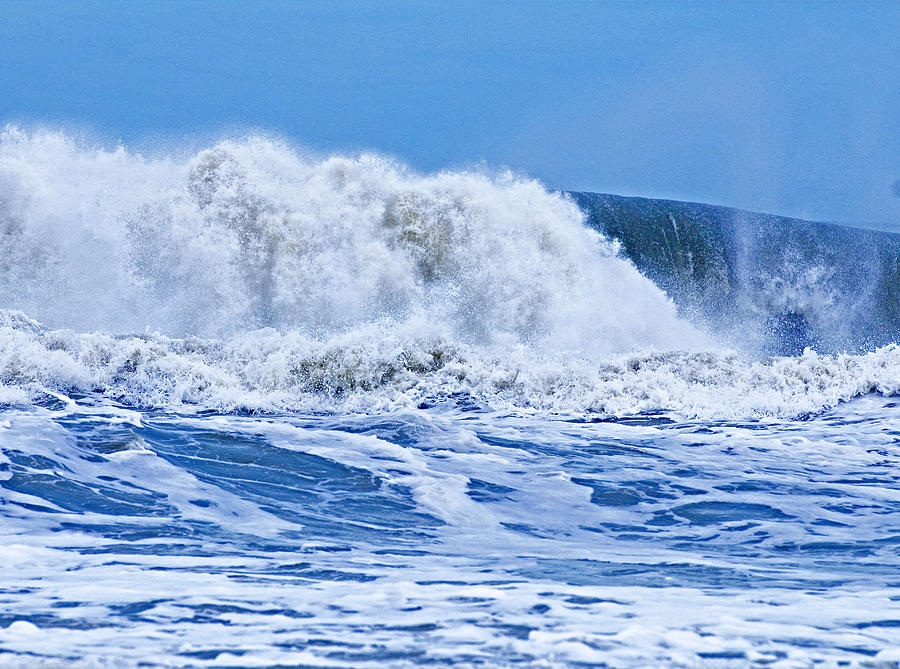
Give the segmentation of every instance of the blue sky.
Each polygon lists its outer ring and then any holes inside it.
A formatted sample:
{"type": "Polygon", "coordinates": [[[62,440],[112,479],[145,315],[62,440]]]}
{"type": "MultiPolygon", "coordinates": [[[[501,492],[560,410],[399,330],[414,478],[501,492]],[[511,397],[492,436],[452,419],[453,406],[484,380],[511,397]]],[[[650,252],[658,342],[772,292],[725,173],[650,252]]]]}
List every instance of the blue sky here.
{"type": "Polygon", "coordinates": [[[540,179],[550,187],[697,200],[816,219],[875,223],[900,228],[900,201],[895,184],[900,178],[900,2],[805,3],[403,2],[57,2],[0,0],[0,122],[75,128],[111,143],[120,140],[141,150],[214,141],[217,137],[262,129],[318,152],[379,150],[424,171],[484,164],[491,169],[508,167],[540,179]]]}

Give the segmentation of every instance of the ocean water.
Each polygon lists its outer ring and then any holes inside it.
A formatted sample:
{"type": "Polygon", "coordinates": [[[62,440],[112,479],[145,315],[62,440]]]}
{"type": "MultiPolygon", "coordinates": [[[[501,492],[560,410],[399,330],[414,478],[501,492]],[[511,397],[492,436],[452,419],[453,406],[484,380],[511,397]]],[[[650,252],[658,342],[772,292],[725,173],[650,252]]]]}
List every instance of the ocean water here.
{"type": "MultiPolygon", "coordinates": [[[[379,156],[316,158],[261,136],[228,141],[192,154],[153,156],[91,147],[63,134],[6,128],[0,142],[0,667],[381,667],[385,666],[896,667],[900,661],[900,337],[866,348],[830,344],[779,356],[762,344],[768,315],[754,313],[743,334],[679,307],[626,257],[618,243],[589,228],[573,199],[518,175],[451,172],[422,176],[379,156]]],[[[800,301],[817,326],[841,320],[841,300],[810,299],[794,283],[783,299],[800,301]]],[[[789,268],[816,290],[816,278],[836,275],[815,266],[789,268]]]]}

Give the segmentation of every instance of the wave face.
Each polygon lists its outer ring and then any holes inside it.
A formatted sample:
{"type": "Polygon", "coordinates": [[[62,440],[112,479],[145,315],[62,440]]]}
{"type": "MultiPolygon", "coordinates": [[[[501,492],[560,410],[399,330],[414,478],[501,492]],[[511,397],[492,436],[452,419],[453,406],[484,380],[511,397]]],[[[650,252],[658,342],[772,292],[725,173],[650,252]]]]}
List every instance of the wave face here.
{"type": "Polygon", "coordinates": [[[637,267],[670,295],[682,311],[711,323],[743,348],[752,348],[760,342],[764,353],[799,354],[809,345],[821,352],[862,351],[896,341],[900,326],[900,235],[786,218],[710,205],[589,193],[569,194],[585,212],[587,224],[621,243],[624,251],[637,267]]]}
{"type": "MultiPolygon", "coordinates": [[[[261,137],[224,142],[185,158],[140,156],[121,147],[111,151],[87,147],[58,132],[26,133],[9,126],[0,139],[0,402],[29,401],[42,393],[99,393],[134,406],[194,406],[226,410],[365,410],[431,403],[465,395],[489,406],[617,415],[666,410],[706,417],[804,414],[872,390],[892,394],[900,387],[900,350],[879,334],[880,349],[861,355],[807,353],[798,357],[767,360],[719,349],[722,328],[707,317],[732,300],[759,322],[765,290],[746,283],[743,301],[733,298],[739,264],[728,258],[720,267],[699,253],[692,268],[707,267],[708,281],[686,281],[684,272],[645,262],[625,235],[624,247],[584,225],[583,198],[548,192],[536,182],[509,174],[443,173],[423,177],[379,156],[307,158],[283,144],[261,137]],[[660,283],[679,302],[681,317],[671,299],[638,269],[660,283]]],[[[827,262],[820,274],[814,265],[797,265],[798,283],[768,291],[786,304],[770,308],[811,320],[819,288],[834,285],[827,262]]],[[[870,287],[853,323],[881,323],[895,312],[873,310],[880,288],[870,287]]],[[[640,234],[654,235],[649,218],[640,234]]]]}

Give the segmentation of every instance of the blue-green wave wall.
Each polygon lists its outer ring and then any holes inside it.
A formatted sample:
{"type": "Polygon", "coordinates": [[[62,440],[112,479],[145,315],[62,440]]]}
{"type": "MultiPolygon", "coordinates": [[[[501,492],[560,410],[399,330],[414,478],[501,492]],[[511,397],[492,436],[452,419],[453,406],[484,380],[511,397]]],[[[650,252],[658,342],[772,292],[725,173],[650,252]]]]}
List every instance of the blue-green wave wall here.
{"type": "Polygon", "coordinates": [[[703,319],[714,331],[739,343],[754,345],[768,353],[797,353],[807,346],[823,351],[862,350],[900,340],[900,234],[789,218],[705,204],[571,191],[568,195],[583,209],[587,225],[620,242],[624,254],[646,275],[665,290],[687,316],[703,319]]]}

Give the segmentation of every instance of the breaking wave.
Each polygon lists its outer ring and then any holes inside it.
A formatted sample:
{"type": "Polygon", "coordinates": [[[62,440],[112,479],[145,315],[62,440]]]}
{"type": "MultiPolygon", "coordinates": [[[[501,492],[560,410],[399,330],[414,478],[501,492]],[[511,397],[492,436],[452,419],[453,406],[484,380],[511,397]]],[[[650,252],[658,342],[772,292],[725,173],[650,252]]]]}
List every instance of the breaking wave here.
{"type": "Polygon", "coordinates": [[[97,393],[133,405],[241,410],[370,410],[465,395],[487,406],[618,415],[667,410],[695,416],[797,415],[812,412],[865,392],[897,393],[900,386],[900,349],[891,344],[864,355],[819,355],[811,351],[792,358],[754,359],[717,348],[715,334],[678,316],[674,303],[619,252],[619,245],[584,225],[583,214],[569,196],[548,192],[535,181],[508,174],[446,172],[424,177],[379,156],[311,158],[264,136],[224,142],[183,159],[88,147],[59,132],[24,132],[8,126],[0,140],[0,400],[25,401],[41,393],[97,393]]]}

